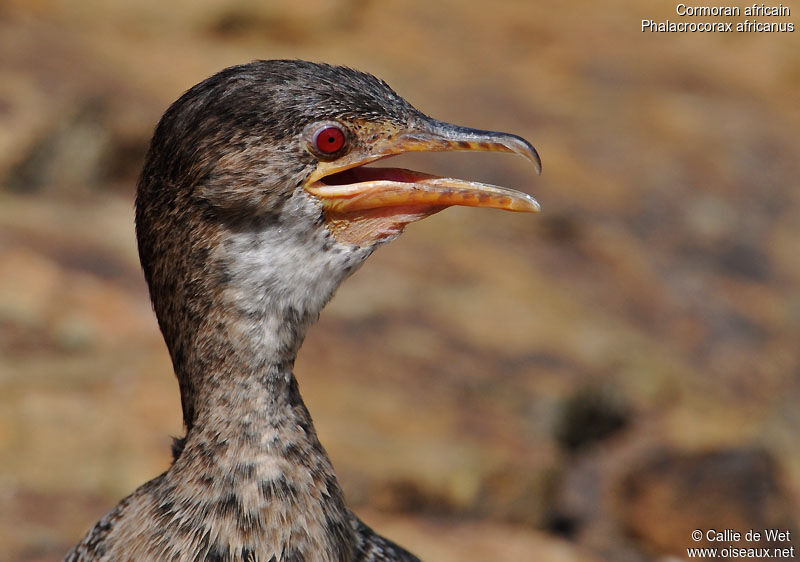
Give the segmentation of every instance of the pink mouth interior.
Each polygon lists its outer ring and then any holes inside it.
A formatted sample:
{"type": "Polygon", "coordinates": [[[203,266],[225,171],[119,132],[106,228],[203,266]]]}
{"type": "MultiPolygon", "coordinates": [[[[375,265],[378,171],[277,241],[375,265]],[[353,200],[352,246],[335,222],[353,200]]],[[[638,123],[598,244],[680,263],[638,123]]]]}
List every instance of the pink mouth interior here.
{"type": "Polygon", "coordinates": [[[430,175],[399,168],[392,168],[370,167],[360,166],[332,174],[321,179],[320,182],[327,185],[346,185],[363,182],[372,181],[390,181],[406,183],[414,183],[422,179],[434,177],[430,175]]]}

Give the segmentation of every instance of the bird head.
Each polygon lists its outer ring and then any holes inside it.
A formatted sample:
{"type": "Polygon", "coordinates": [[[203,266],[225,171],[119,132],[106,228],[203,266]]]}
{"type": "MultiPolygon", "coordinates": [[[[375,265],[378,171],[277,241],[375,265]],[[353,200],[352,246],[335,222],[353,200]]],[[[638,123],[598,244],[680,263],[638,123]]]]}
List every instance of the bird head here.
{"type": "Polygon", "coordinates": [[[256,322],[269,307],[314,318],[341,281],[379,245],[398,236],[406,225],[455,204],[529,212],[540,209],[533,197],[512,189],[400,169],[366,165],[400,153],[428,151],[492,151],[517,153],[541,169],[538,154],[526,140],[514,135],[465,128],[437,121],[418,111],[380,79],[345,67],[286,60],[255,62],[226,69],[191,88],[167,110],[156,129],[137,190],[137,232],[142,263],[162,330],[175,359],[172,341],[190,325],[207,322],[222,298],[227,307],[256,322]]]}
{"type": "Polygon", "coordinates": [[[195,200],[207,203],[229,221],[276,213],[294,197],[307,198],[309,212],[321,216],[332,235],[341,242],[365,246],[383,242],[400,233],[407,224],[450,206],[460,205],[532,212],[539,209],[538,203],[528,194],[505,188],[395,168],[366,167],[372,162],[405,152],[492,151],[517,153],[532,162],[539,173],[541,166],[537,152],[527,141],[515,135],[466,128],[434,120],[414,108],[382,81],[370,75],[347,68],[299,61],[259,61],[227,69],[192,88],[170,108],[158,128],[151,157],[162,175],[169,174],[172,185],[192,189],[195,200]]]}

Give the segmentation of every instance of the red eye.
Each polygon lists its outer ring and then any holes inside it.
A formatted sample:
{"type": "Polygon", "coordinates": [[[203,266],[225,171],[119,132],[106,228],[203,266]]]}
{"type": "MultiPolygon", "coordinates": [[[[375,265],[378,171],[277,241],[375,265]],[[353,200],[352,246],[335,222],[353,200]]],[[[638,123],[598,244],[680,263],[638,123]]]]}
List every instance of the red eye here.
{"type": "Polygon", "coordinates": [[[315,147],[322,153],[327,154],[332,154],[340,150],[345,143],[345,136],[342,130],[334,126],[328,126],[316,132],[313,139],[315,147]]]}

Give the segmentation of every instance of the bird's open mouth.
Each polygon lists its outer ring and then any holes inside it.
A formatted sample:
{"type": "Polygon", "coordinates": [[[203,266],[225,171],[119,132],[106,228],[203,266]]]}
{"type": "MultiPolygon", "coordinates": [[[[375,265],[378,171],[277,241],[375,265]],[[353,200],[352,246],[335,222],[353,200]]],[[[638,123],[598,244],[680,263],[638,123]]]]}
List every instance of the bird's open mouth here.
{"type": "Polygon", "coordinates": [[[329,227],[340,241],[360,244],[399,234],[404,226],[450,206],[486,207],[521,212],[537,212],[541,207],[531,195],[509,188],[454,178],[445,178],[406,169],[371,167],[366,164],[401,153],[412,152],[475,151],[509,152],[518,154],[531,161],[539,172],[541,168],[539,157],[533,146],[522,138],[509,134],[469,129],[432,120],[422,129],[395,131],[371,145],[358,149],[330,162],[321,162],[303,188],[321,201],[329,227]]]}
{"type": "Polygon", "coordinates": [[[307,191],[321,199],[326,210],[342,213],[388,207],[444,207],[456,205],[478,207],[485,207],[524,212],[535,212],[540,210],[538,202],[530,195],[508,188],[482,183],[442,177],[406,169],[370,167],[360,166],[332,174],[307,187],[307,191]]]}

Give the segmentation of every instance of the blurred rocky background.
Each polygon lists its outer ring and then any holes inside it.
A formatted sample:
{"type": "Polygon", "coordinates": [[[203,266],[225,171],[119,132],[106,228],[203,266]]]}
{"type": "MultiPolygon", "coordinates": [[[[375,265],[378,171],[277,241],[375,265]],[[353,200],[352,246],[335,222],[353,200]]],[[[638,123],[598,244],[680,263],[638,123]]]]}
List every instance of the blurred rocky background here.
{"type": "Polygon", "coordinates": [[[225,66],[258,58],[303,58],[351,65],[382,77],[424,112],[459,124],[514,132],[532,140],[544,157],[541,179],[522,160],[502,155],[421,155],[398,164],[523,188],[540,198],[544,211],[538,216],[455,208],[411,227],[402,239],[382,249],[341,289],[309,336],[296,366],[301,387],[352,504],[366,521],[431,561],[663,561],[684,559],[692,530],[781,528],[799,531],[800,419],[800,34],[642,34],[640,19],[677,19],[670,1],[532,2],[318,0],[263,2],[211,0],[4,0],[0,5],[0,560],[56,560],[120,498],[167,467],[170,435],[181,435],[177,386],[150,307],[135,249],[132,202],[136,179],[152,129],[167,105],[188,87],[225,66]]]}

